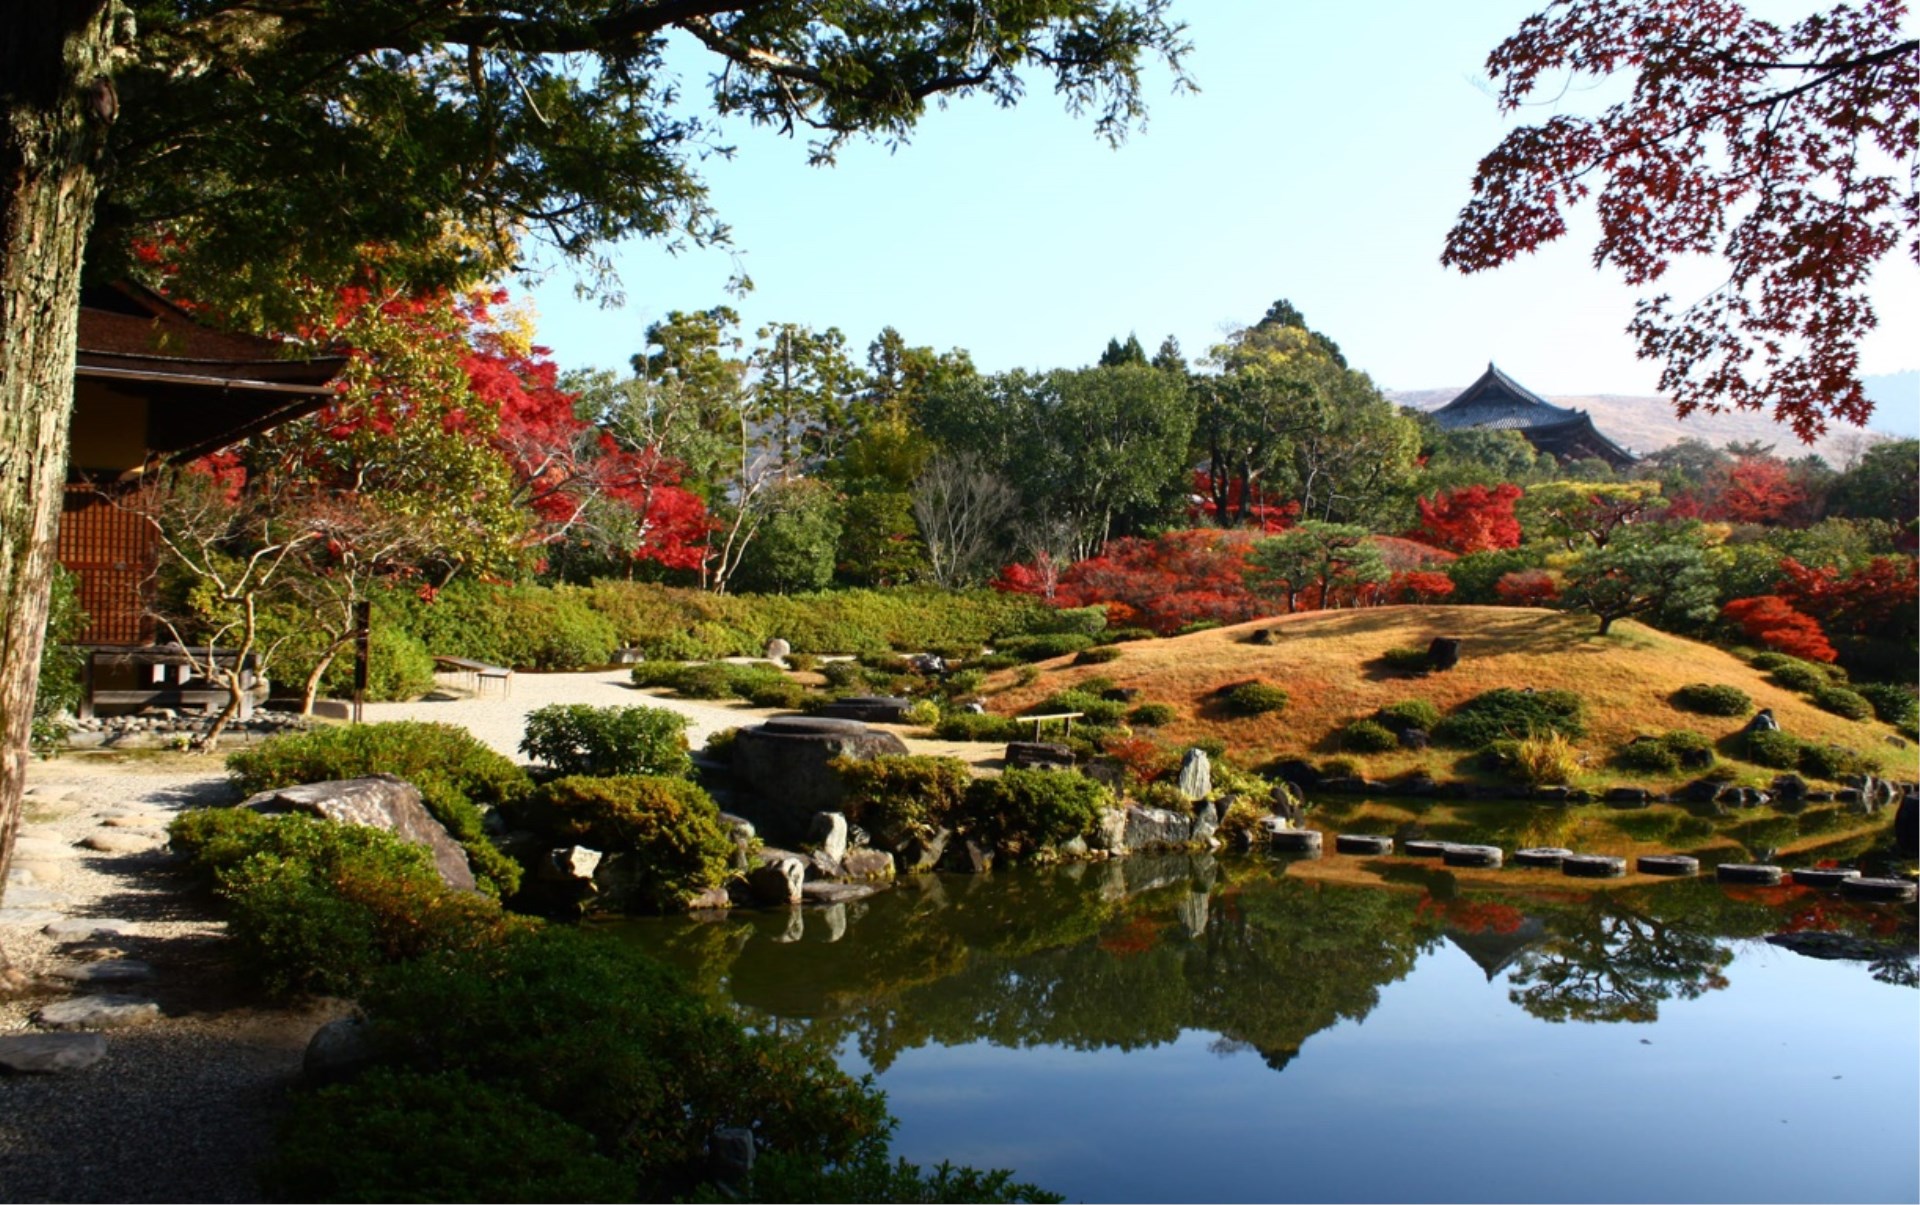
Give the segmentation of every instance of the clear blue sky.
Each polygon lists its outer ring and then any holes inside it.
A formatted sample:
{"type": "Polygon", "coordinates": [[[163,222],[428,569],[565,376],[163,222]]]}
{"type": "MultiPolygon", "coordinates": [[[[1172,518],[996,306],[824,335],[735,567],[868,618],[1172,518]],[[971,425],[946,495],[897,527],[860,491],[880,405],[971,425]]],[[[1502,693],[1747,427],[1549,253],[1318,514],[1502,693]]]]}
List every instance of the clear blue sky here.
{"type": "MultiPolygon", "coordinates": [[[[739,156],[705,166],[714,204],[733,232],[734,249],[668,256],[649,244],[616,249],[629,301],[614,311],[576,300],[564,271],[535,290],[541,337],[564,367],[623,367],[649,324],[669,311],[721,304],[728,276],[743,268],[757,288],[735,304],[747,329],[772,320],[840,327],[857,357],[883,325],[895,325],[910,343],[967,348],[984,370],[1082,365],[1095,359],[1109,337],[1135,331],[1150,351],[1168,333],[1193,357],[1285,296],[1385,389],[1468,384],[1490,360],[1541,393],[1654,394],[1657,367],[1637,360],[1625,332],[1636,293],[1590,265],[1591,226],[1526,261],[1471,279],[1442,268],[1437,259],[1478,160],[1508,129],[1480,75],[1485,54],[1542,0],[1386,0],[1333,6],[1253,0],[1187,0],[1175,9],[1189,23],[1196,94],[1171,95],[1164,72],[1150,85],[1151,123],[1116,151],[1094,138],[1089,121],[1069,118],[1042,82],[1013,110],[975,100],[930,113],[908,146],[853,145],[833,168],[807,168],[804,144],[741,125],[726,131],[739,156]]],[[[1920,368],[1920,270],[1896,256],[1875,281],[1883,327],[1865,349],[1867,374],[1920,368]]],[[[1675,283],[1680,298],[1713,282],[1696,272],[1675,283]]]]}

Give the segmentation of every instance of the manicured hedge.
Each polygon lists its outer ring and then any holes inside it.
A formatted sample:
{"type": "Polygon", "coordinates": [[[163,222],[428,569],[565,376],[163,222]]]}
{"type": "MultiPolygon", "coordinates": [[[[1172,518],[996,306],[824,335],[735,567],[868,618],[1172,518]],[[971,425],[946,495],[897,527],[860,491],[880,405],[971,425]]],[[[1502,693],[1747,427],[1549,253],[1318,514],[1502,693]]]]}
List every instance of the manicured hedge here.
{"type": "Polygon", "coordinates": [[[1277,686],[1262,682],[1244,682],[1229,688],[1225,694],[1225,702],[1229,711],[1238,716],[1255,716],[1284,710],[1289,700],[1288,692],[1277,686]]]}
{"type": "Polygon", "coordinates": [[[965,763],[955,758],[920,756],[885,756],[868,759],[838,759],[831,764],[844,783],[843,806],[849,820],[871,831],[885,847],[894,848],[910,840],[928,840],[938,828],[954,825],[962,813],[971,776],[965,763]]]}
{"type": "Polygon", "coordinates": [[[1584,735],[1584,704],[1577,694],[1565,690],[1527,691],[1509,688],[1497,688],[1463,702],[1433,728],[1434,738],[1457,747],[1478,749],[1498,739],[1519,740],[1553,731],[1571,739],[1584,735]]]}
{"type": "Polygon", "coordinates": [[[547,765],[558,775],[684,775],[692,769],[685,732],[688,722],[685,716],[663,708],[639,706],[596,707],[584,704],[555,704],[528,713],[520,752],[547,765]]]}
{"type": "Polygon", "coordinates": [[[1735,686],[1721,684],[1693,683],[1679,688],[1675,693],[1672,701],[1677,708],[1699,714],[1718,716],[1744,716],[1753,710],[1753,701],[1746,692],[1735,686]]]}
{"type": "Polygon", "coordinates": [[[540,787],[511,808],[515,822],[559,844],[581,844],[603,852],[625,854],[641,894],[654,907],[668,911],[726,880],[733,851],[732,839],[713,800],[697,785],[684,779],[637,776],[565,777],[540,787]]]}
{"type": "Polygon", "coordinates": [[[1093,833],[1101,809],[1114,805],[1112,793],[1103,785],[1076,772],[1014,768],[994,778],[975,780],[968,789],[965,802],[965,831],[1006,854],[1016,857],[1093,833]]]}

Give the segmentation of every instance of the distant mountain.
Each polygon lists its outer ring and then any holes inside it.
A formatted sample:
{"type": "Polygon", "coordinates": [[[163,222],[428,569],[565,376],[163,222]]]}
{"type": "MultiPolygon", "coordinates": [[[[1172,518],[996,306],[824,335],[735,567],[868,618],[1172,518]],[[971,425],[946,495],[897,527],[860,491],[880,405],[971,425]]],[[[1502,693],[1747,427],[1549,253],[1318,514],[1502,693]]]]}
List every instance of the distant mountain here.
{"type": "MultiPolygon", "coordinates": [[[[1775,445],[1777,453],[1789,457],[1805,454],[1792,431],[1759,413],[1743,412],[1715,415],[1697,413],[1682,421],[1674,416],[1671,403],[1662,397],[1607,395],[1547,395],[1549,402],[1588,412],[1603,435],[1641,455],[1692,437],[1719,447],[1731,442],[1755,441],[1775,445]]],[[[1867,434],[1851,428],[1837,429],[1815,443],[1813,450],[1836,467],[1851,459],[1857,446],[1874,433],[1915,434],[1920,421],[1920,372],[1906,372],[1866,380],[1879,409],[1867,434]]],[[[1464,385],[1451,388],[1387,391],[1389,400],[1423,411],[1437,410],[1462,392],[1464,385]]]]}

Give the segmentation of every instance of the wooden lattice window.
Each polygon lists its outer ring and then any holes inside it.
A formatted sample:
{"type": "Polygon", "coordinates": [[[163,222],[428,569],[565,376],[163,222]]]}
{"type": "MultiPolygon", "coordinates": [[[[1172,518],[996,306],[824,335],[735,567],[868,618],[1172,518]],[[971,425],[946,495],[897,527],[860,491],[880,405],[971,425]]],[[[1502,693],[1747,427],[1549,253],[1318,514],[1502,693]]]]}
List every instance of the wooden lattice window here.
{"type": "Polygon", "coordinates": [[[59,562],[78,577],[79,603],[90,619],[80,643],[96,645],[152,643],[155,631],[147,607],[147,595],[156,560],[151,528],[142,517],[116,507],[89,485],[69,485],[66,490],[58,547],[59,562]]]}

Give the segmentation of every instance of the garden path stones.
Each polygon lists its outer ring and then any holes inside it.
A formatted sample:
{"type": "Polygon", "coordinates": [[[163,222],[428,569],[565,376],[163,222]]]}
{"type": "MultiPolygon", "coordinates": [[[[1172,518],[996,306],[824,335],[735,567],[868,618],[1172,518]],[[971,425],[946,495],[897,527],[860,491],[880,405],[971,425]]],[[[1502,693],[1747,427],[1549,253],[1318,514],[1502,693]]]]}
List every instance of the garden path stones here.
{"type": "Polygon", "coordinates": [[[1451,843],[1441,841],[1416,839],[1403,842],[1401,847],[1404,854],[1410,857],[1443,857],[1451,843]]]}
{"type": "Polygon", "coordinates": [[[55,860],[75,857],[74,851],[63,842],[52,838],[23,834],[15,840],[14,854],[15,860],[55,860]]]}
{"type": "Polygon", "coordinates": [[[153,851],[161,845],[162,839],[159,834],[116,830],[92,834],[82,839],[79,843],[82,848],[96,852],[112,854],[135,854],[153,851]]]}
{"type": "Polygon", "coordinates": [[[1452,844],[1442,854],[1445,865],[1457,867],[1494,869],[1503,866],[1504,853],[1499,847],[1485,845],[1452,844]]]}
{"type": "Polygon", "coordinates": [[[82,1070],[100,1061],[107,1053],[107,1041],[98,1033],[79,1032],[72,1033],[0,1035],[0,1068],[16,1074],[46,1074],[82,1070]]]}
{"type": "Polygon", "coordinates": [[[1917,893],[1916,884],[1912,881],[1899,879],[1858,877],[1841,882],[1840,889],[1842,894],[1854,899],[1911,903],[1915,901],[1917,893]]]}
{"type": "Polygon", "coordinates": [[[152,978],[153,968],[144,960],[120,958],[58,966],[47,973],[53,977],[80,984],[122,984],[142,982],[152,978]]]}
{"type": "Polygon", "coordinates": [[[1344,854],[1375,855],[1387,855],[1393,852],[1394,843],[1391,837],[1361,834],[1337,834],[1335,840],[1335,847],[1337,852],[1344,854]]]}
{"type": "Polygon", "coordinates": [[[1585,855],[1575,854],[1566,856],[1561,862],[1562,874],[1569,877],[1594,878],[1610,878],[1623,876],[1627,870],[1625,858],[1602,855],[1585,855]]]}
{"type": "Polygon", "coordinates": [[[1860,872],[1856,869],[1838,868],[1803,868],[1792,870],[1792,880],[1797,885],[1829,889],[1836,889],[1846,881],[1860,877],[1860,872]]]}
{"type": "Polygon", "coordinates": [[[9,886],[50,887],[57,886],[62,877],[63,868],[60,862],[35,860],[31,861],[21,860],[15,862],[9,870],[8,880],[9,886]]]}
{"type": "Polygon", "coordinates": [[[1697,875],[1699,870],[1699,859],[1683,855],[1646,855],[1637,858],[1636,867],[1638,873],[1671,877],[1686,877],[1697,875]]]}
{"type": "Polygon", "coordinates": [[[94,1030],[124,1028],[143,1025],[158,1019],[160,1012],[158,1004],[151,1000],[115,994],[99,994],[72,998],[44,1006],[33,1015],[37,1023],[50,1029],[67,1030],[94,1030]]]}
{"type": "Polygon", "coordinates": [[[1273,832],[1270,836],[1270,850],[1275,853],[1291,854],[1318,857],[1322,852],[1323,834],[1317,830],[1303,829],[1287,829],[1273,832]]]}
{"type": "Polygon", "coordinates": [[[1574,856],[1572,850],[1560,847],[1532,847],[1516,850],[1512,857],[1513,863],[1518,866],[1538,868],[1560,868],[1566,858],[1574,856]]]}
{"type": "Polygon", "coordinates": [[[1716,867],[1716,876],[1719,882],[1741,884],[1756,884],[1768,886],[1778,886],[1783,880],[1786,872],[1780,866],[1765,864],[1739,864],[1725,863],[1716,867]]]}
{"type": "Polygon", "coordinates": [[[61,942],[80,942],[124,937],[130,928],[130,922],[124,920],[100,918],[62,918],[44,926],[42,932],[47,936],[61,942]]]}

